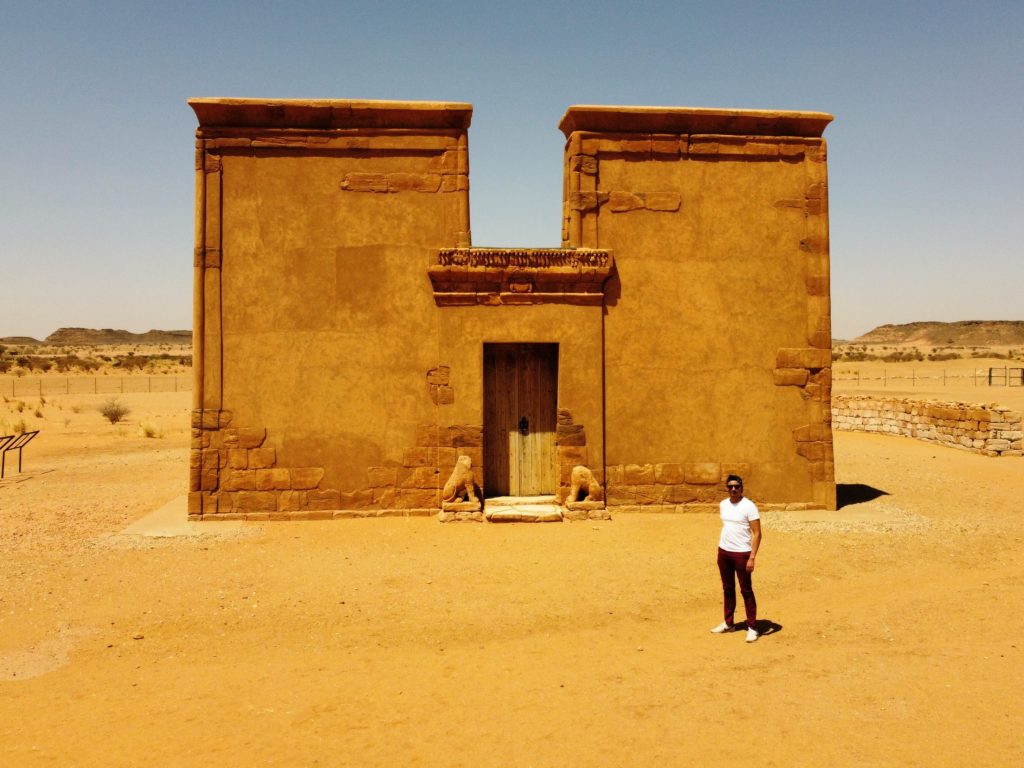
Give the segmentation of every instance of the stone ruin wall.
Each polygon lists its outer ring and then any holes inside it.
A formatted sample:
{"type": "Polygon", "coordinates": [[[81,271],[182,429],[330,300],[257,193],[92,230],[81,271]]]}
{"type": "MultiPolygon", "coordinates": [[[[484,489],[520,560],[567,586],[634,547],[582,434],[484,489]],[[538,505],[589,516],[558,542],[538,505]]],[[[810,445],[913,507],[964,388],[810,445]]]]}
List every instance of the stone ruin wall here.
{"type": "Polygon", "coordinates": [[[617,273],[604,331],[610,355],[606,364],[609,504],[648,509],[698,506],[722,498],[726,474],[737,472],[767,497],[804,507],[835,508],[834,465],[830,422],[831,366],[827,150],[821,134],[831,117],[820,113],[757,113],[572,106],[560,125],[566,135],[562,237],[565,245],[609,249],[615,254],[617,273]],[[740,286],[741,306],[758,305],[756,313],[736,313],[716,294],[724,279],[740,286]],[[674,403],[663,419],[650,419],[647,402],[674,403]],[[746,433],[738,436],[731,423],[732,409],[739,409],[746,433]],[[642,373],[643,391],[633,382],[642,373]]]}
{"type": "Polygon", "coordinates": [[[833,429],[898,435],[994,457],[1021,456],[1024,451],[1024,427],[1022,414],[1000,405],[925,401],[901,398],[860,395],[833,395],[832,404],[833,429]]]}
{"type": "MultiPolygon", "coordinates": [[[[287,399],[271,402],[265,393],[295,383],[264,367],[264,359],[291,354],[313,325],[294,325],[298,335],[277,332],[270,320],[254,320],[253,305],[283,311],[262,293],[266,282],[245,272],[262,259],[295,280],[318,288],[319,253],[294,251],[294,231],[287,250],[272,239],[251,244],[248,203],[239,193],[253,194],[270,180],[287,205],[301,212],[309,176],[288,158],[317,157],[309,167],[332,184],[353,225],[337,230],[328,219],[315,233],[320,250],[333,246],[348,261],[345,274],[367,286],[413,273],[428,289],[404,304],[408,318],[382,314],[364,327],[397,333],[414,324],[442,342],[494,321],[501,324],[502,342],[534,338],[553,316],[536,314],[552,304],[606,312],[584,335],[597,339],[611,330],[621,369],[633,366],[638,335],[673,309],[663,296],[637,294],[661,289],[667,275],[655,269],[642,248],[632,254],[627,295],[608,302],[604,291],[612,261],[597,235],[599,216],[637,223],[616,227],[623,247],[656,231],[643,216],[669,222],[668,235],[688,226],[701,182],[692,177],[690,195],[664,190],[663,170],[682,162],[708,163],[706,170],[741,162],[744,184],[754,185],[768,166],[799,170],[807,179],[760,214],[770,226],[778,210],[793,218],[784,231],[793,244],[766,293],[788,297],[778,311],[785,328],[773,344],[758,344],[758,398],[777,407],[771,446],[703,445],[682,453],[675,441],[648,450],[641,434],[662,419],[659,415],[607,457],[601,438],[633,420],[631,410],[611,407],[607,422],[577,377],[567,383],[568,403],[582,419],[559,407],[556,443],[560,499],[574,464],[588,465],[606,489],[609,504],[619,510],[699,511],[715,508],[731,471],[761,483],[767,495],[796,500],[761,504],[768,509],[835,508],[829,404],[830,393],[827,206],[824,141],[817,137],[673,134],[667,154],[661,133],[628,137],[580,132],[568,135],[563,249],[470,249],[468,202],[467,105],[436,105],[466,121],[427,126],[416,105],[332,104],[326,118],[324,102],[279,105],[227,100],[196,100],[197,113],[238,108],[253,122],[227,127],[203,117],[197,138],[196,255],[196,375],[189,499],[189,517],[262,520],[437,514],[442,486],[460,454],[482,470],[483,436],[475,385],[466,380],[475,364],[465,349],[440,359],[418,347],[415,359],[381,362],[376,379],[407,387],[407,406],[426,375],[426,392],[383,437],[325,411],[316,427],[323,436],[342,431],[378,443],[375,457],[360,454],[357,442],[346,453],[326,454],[296,449],[287,399]],[[402,251],[359,244],[378,241],[383,219],[358,216],[369,209],[400,211],[424,223],[413,238],[399,241],[402,251]],[[409,125],[401,130],[350,125],[361,109],[400,112],[409,125]],[[648,168],[651,182],[601,188],[599,170],[618,167],[648,168]],[[778,442],[790,457],[768,477],[778,442]],[[264,178],[250,164],[259,157],[274,158],[264,178]],[[797,474],[801,487],[780,493],[797,474]]],[[[309,367],[303,385],[314,400],[331,391],[330,377],[309,367]]],[[[693,356],[719,335],[673,329],[693,356]]],[[[783,132],[798,130],[776,114],[730,115],[726,120],[763,119],[783,132]]],[[[718,397],[725,402],[750,391],[748,381],[737,378],[718,397]]],[[[378,402],[369,390],[348,417],[359,419],[378,402]]],[[[336,359],[358,358],[366,344],[334,350],[336,359]]],[[[673,379],[659,373],[659,391],[678,392],[673,379]]],[[[772,265],[772,253],[743,252],[744,257],[772,265]]],[[[292,310],[305,319],[316,305],[308,299],[292,310]]],[[[278,223],[260,237],[281,237],[278,223]]],[[[685,285],[694,275],[681,273],[671,279],[685,285]]],[[[347,344],[342,327],[326,330],[347,344]]],[[[714,420],[703,425],[707,435],[718,433],[714,420]]],[[[720,237],[712,251],[727,253],[720,237]]],[[[698,121],[702,110],[682,110],[698,121]]]]}

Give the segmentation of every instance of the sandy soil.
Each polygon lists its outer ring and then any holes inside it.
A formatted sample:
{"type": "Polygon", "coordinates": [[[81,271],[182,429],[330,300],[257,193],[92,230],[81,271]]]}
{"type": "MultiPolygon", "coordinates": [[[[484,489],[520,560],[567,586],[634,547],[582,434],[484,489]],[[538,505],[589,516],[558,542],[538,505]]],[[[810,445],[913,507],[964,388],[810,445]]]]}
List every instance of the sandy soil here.
{"type": "Polygon", "coordinates": [[[619,515],[610,522],[521,525],[441,524],[425,518],[262,524],[198,523],[181,536],[160,538],[121,533],[127,525],[181,495],[186,484],[188,393],[125,395],[134,411],[127,426],[108,426],[81,395],[47,402],[44,433],[25,453],[25,472],[0,483],[0,766],[395,766],[645,766],[649,765],[868,766],[1014,766],[1024,761],[1019,698],[1024,640],[1013,623],[1024,607],[1020,498],[1024,489],[1024,461],[981,457],[901,438],[843,433],[835,435],[841,511],[765,515],[765,542],[755,578],[765,636],[755,644],[707,632],[721,618],[714,550],[719,526],[715,515],[619,515]],[[139,437],[138,420],[160,421],[164,438],[139,437]]]}

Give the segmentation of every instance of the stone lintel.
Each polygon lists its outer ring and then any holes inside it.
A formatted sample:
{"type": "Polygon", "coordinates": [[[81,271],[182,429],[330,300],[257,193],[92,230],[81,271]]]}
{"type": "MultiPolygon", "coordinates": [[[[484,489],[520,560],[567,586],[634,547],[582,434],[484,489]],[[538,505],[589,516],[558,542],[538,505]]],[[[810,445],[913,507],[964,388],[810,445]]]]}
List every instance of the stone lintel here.
{"type": "Polygon", "coordinates": [[[559,303],[601,305],[604,299],[604,284],[613,271],[614,260],[609,250],[561,248],[555,249],[445,248],[439,252],[438,262],[427,269],[433,288],[437,306],[559,303]]]}
{"type": "Polygon", "coordinates": [[[201,129],[216,127],[225,128],[294,128],[310,130],[323,130],[343,128],[372,128],[469,129],[472,113],[472,104],[451,102],[318,99],[214,98],[192,98],[187,101],[196,114],[201,129]]]}
{"type": "Polygon", "coordinates": [[[576,131],[631,133],[716,134],[736,135],[821,137],[826,126],[834,118],[830,114],[819,112],[668,107],[576,105],[568,107],[558,126],[567,138],[576,131]]]}

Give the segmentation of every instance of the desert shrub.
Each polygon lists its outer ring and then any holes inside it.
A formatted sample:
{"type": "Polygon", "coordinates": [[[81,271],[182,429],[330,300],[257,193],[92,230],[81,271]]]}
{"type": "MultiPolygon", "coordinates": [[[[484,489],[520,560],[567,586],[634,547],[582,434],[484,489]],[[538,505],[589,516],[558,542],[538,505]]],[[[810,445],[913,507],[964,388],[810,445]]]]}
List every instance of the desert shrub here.
{"type": "Polygon", "coordinates": [[[12,432],[15,434],[21,434],[27,431],[27,427],[24,419],[20,419],[12,425],[12,432]]]}
{"type": "Polygon", "coordinates": [[[152,438],[163,438],[163,433],[158,424],[148,422],[144,422],[139,424],[139,434],[141,437],[152,438]]]}
{"type": "Polygon", "coordinates": [[[33,415],[38,419],[42,419],[43,417],[42,409],[36,408],[33,415]]]}
{"type": "Polygon", "coordinates": [[[82,409],[81,406],[77,405],[72,405],[71,409],[73,413],[78,414],[80,413],[82,409]]]}
{"type": "Polygon", "coordinates": [[[116,424],[126,417],[130,412],[130,408],[115,397],[112,397],[103,403],[99,408],[100,414],[112,424],[116,424]]]}
{"type": "Polygon", "coordinates": [[[113,363],[114,367],[118,367],[127,371],[131,371],[142,370],[148,361],[145,356],[135,356],[134,353],[129,353],[129,356],[119,358],[113,363]]]}
{"type": "Polygon", "coordinates": [[[0,373],[7,373],[12,366],[12,362],[8,359],[0,358],[0,373]]]}
{"type": "Polygon", "coordinates": [[[23,412],[26,407],[26,403],[20,400],[15,402],[15,410],[19,413],[23,412]]]}
{"type": "Polygon", "coordinates": [[[955,352],[947,352],[943,353],[937,353],[928,355],[927,359],[933,361],[945,361],[949,360],[960,359],[961,355],[955,352]]]}
{"type": "Polygon", "coordinates": [[[882,360],[888,362],[900,362],[921,361],[925,358],[919,350],[897,350],[881,357],[882,360]]]}

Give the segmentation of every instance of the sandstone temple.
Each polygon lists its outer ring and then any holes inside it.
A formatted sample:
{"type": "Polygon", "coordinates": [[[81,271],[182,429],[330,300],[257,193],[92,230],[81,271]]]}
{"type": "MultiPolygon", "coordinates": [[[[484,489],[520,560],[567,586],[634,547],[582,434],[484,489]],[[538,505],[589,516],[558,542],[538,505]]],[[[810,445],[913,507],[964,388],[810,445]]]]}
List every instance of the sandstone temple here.
{"type": "Polygon", "coordinates": [[[831,425],[831,348],[826,148],[822,133],[832,117],[824,113],[651,107],[570,106],[558,126],[565,135],[561,246],[533,248],[474,247],[471,240],[468,151],[472,106],[464,103],[200,98],[188,101],[197,116],[194,317],[194,392],[189,507],[190,518],[300,519],[397,514],[437,514],[443,519],[476,519],[500,509],[518,520],[529,502],[572,519],[631,510],[684,511],[709,508],[725,495],[724,479],[731,472],[744,476],[748,495],[767,508],[836,508],[831,425]]]}

